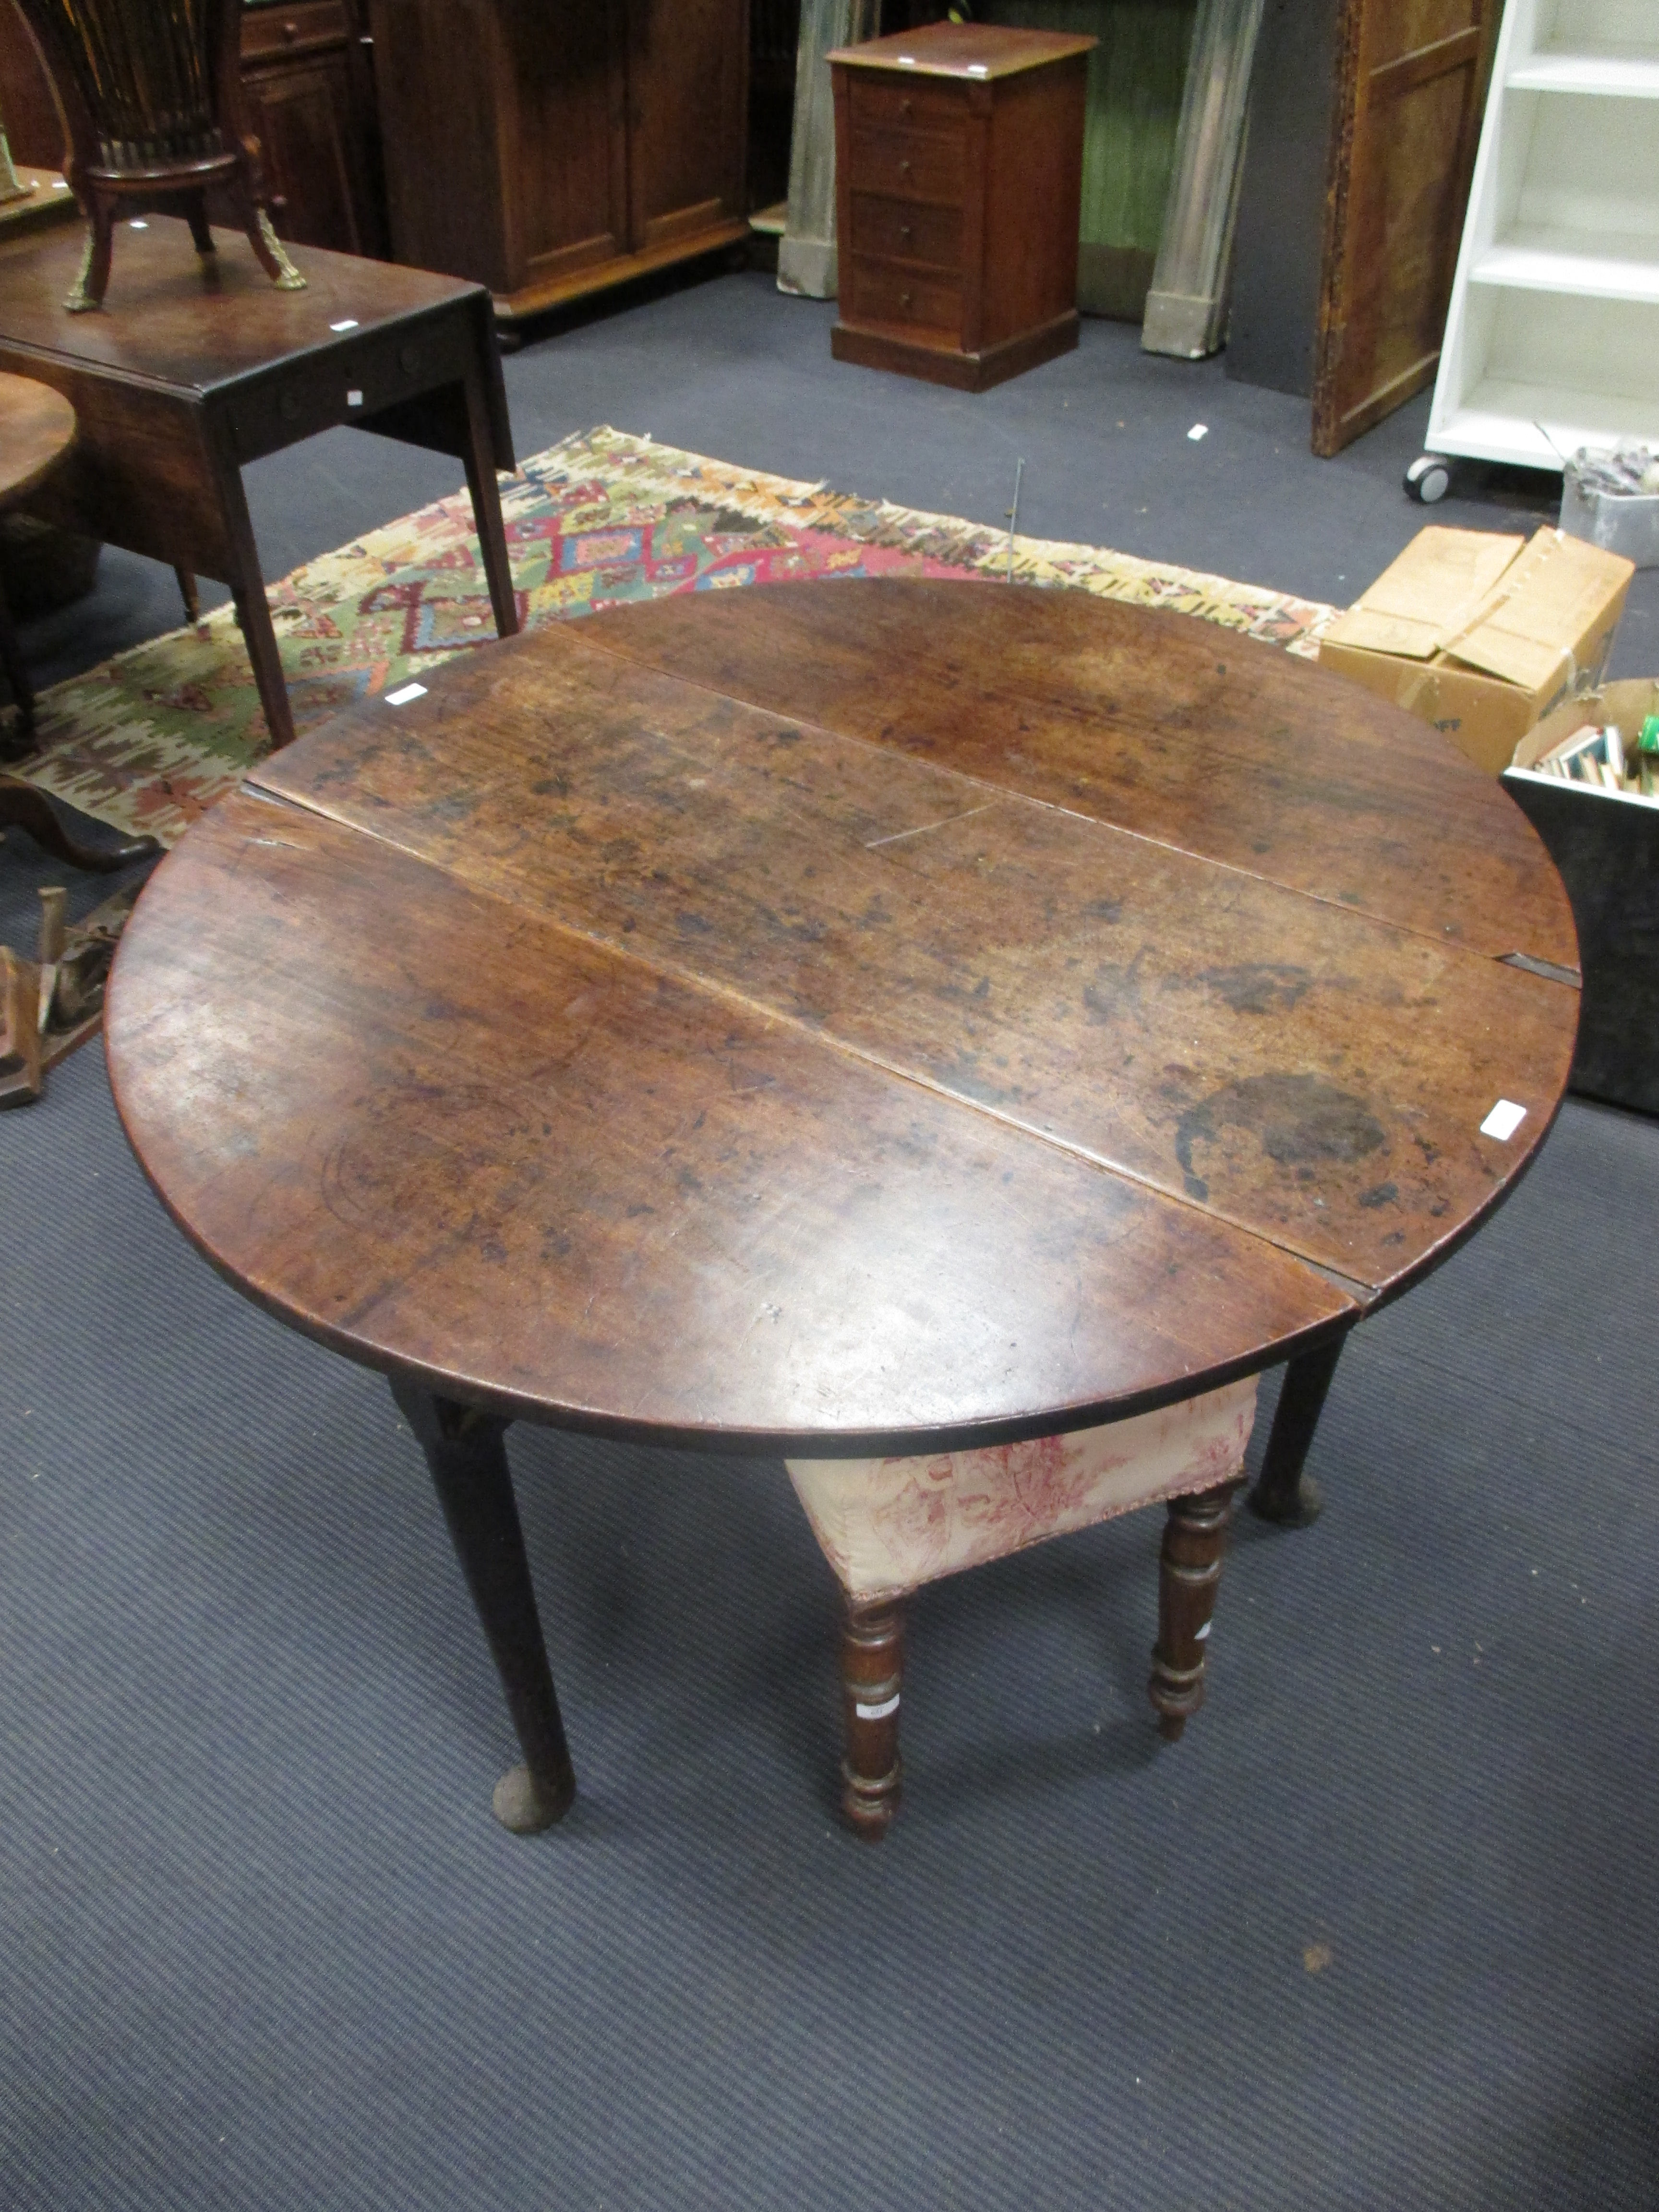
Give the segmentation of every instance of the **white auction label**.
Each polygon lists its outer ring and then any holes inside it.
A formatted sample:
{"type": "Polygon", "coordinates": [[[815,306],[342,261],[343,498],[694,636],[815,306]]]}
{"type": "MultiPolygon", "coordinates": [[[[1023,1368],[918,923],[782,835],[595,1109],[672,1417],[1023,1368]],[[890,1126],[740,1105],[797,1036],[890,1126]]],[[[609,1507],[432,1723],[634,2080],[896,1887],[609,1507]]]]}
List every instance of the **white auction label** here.
{"type": "Polygon", "coordinates": [[[863,1720],[878,1720],[888,1717],[898,1708],[901,1698],[896,1692],[892,1697],[879,1704],[871,1705],[855,1701],[854,1711],[857,1717],[863,1720]]]}
{"type": "Polygon", "coordinates": [[[395,706],[403,706],[426,694],[427,687],[418,682],[411,682],[402,686],[397,690],[386,695],[386,703],[395,706]]]}
{"type": "Polygon", "coordinates": [[[1500,1097],[1480,1126],[1480,1133],[1502,1141],[1507,1141],[1513,1136],[1526,1117],[1526,1108],[1500,1097]]]}

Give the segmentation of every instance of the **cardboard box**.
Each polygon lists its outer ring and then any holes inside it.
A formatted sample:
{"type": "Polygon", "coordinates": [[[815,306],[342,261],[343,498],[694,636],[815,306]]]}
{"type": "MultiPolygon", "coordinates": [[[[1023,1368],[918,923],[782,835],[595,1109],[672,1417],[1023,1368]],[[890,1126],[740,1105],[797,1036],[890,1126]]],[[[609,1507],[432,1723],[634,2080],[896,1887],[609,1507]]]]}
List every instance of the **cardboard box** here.
{"type": "Polygon", "coordinates": [[[1659,714],[1659,680],[1610,684],[1562,706],[1522,739],[1503,781],[1544,842],[1569,893],[1579,941],[1583,997],[1571,1083],[1574,1091],[1627,1108],[1659,1114],[1659,805],[1535,772],[1531,763],[1584,722],[1614,723],[1632,739],[1648,714],[1659,714]]]}
{"type": "Polygon", "coordinates": [[[1489,774],[1501,773],[1528,730],[1571,696],[1591,689],[1601,677],[1633,571],[1632,562],[1549,527],[1531,538],[1429,526],[1325,634],[1320,647],[1320,661],[1435,724],[1489,774]]]}

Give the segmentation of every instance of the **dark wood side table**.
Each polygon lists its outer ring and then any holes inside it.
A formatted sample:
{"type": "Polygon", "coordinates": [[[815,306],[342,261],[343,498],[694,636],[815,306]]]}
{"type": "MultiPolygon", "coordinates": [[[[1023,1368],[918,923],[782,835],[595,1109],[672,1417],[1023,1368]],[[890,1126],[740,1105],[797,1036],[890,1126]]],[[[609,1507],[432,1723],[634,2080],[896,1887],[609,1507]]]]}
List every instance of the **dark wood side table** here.
{"type": "Polygon", "coordinates": [[[833,52],[841,319],[831,333],[834,357],[973,391],[981,391],[1077,346],[1076,296],[1087,56],[1097,42],[1092,36],[945,22],[833,52]]]}
{"type": "Polygon", "coordinates": [[[989,1445],[1133,1417],[1290,1359],[1286,1415],[1270,1447],[1269,1506],[1293,1518],[1300,1460],[1346,1331],[1437,1266],[1516,1186],[1563,1096],[1577,1021],[1572,921],[1559,881],[1518,809],[1426,724],[1327,672],[1192,619],[993,584],[854,581],[687,597],[595,616],[446,664],[412,704],[364,703],[262,767],[191,830],[151,880],[118,953],[107,1032],[117,1105],[172,1215],[227,1277],[278,1318],[389,1376],[426,1454],[506,1688],[527,1763],[497,1804],[508,1826],[545,1826],[574,1788],[502,1447],[514,1418],[661,1444],[825,1458],[989,1445]]]}
{"type": "Polygon", "coordinates": [[[519,628],[495,471],[514,467],[512,439],[488,293],[465,282],[310,248],[303,250],[306,290],[289,293],[272,287],[242,240],[222,232],[219,252],[204,264],[183,221],[158,217],[122,230],[119,288],[98,313],[70,316],[62,307],[82,254],[79,234],[52,233],[0,246],[0,366],[51,385],[74,405],[81,432],[70,461],[21,503],[29,514],[230,585],[274,746],[291,741],[294,729],[240,472],[243,465],[338,424],[362,428],[457,457],[466,471],[497,629],[505,636],[519,628]]]}

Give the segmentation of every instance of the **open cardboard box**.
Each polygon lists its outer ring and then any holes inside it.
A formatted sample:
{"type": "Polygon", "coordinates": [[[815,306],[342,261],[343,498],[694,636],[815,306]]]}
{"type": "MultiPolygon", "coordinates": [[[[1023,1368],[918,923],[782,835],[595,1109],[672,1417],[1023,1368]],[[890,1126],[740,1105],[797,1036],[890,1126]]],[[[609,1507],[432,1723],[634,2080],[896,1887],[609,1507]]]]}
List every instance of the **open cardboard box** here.
{"type": "Polygon", "coordinates": [[[1615,724],[1632,739],[1648,714],[1659,714],[1659,679],[1611,683],[1565,703],[1522,738],[1503,781],[1547,846],[1569,893],[1579,941],[1583,997],[1571,1081],[1573,1090],[1628,1108],[1659,1114],[1659,806],[1636,796],[1602,790],[1540,772],[1532,764],[1583,723],[1615,724]]]}
{"type": "Polygon", "coordinates": [[[1545,715],[1600,681],[1634,568],[1628,560],[1547,526],[1531,538],[1431,526],[1423,529],[1395,562],[1328,628],[1320,644],[1320,661],[1433,723],[1488,773],[1498,775],[1510,763],[1518,741],[1545,715]]]}

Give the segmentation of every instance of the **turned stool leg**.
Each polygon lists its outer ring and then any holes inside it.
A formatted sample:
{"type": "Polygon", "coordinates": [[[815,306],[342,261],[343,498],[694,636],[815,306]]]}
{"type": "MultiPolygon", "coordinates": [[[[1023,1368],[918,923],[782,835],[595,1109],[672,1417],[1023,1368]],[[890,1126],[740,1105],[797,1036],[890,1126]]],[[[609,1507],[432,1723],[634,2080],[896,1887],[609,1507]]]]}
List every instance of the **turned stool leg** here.
{"type": "Polygon", "coordinates": [[[1322,1510],[1322,1501],[1317,1485],[1303,1471],[1346,1340],[1346,1334],[1288,1362],[1260,1476],[1247,1501],[1255,1514],[1279,1527],[1308,1527],[1322,1510]]]}
{"type": "Polygon", "coordinates": [[[195,250],[202,256],[212,254],[216,251],[209,222],[204,193],[196,193],[185,204],[185,212],[195,250]]]}
{"type": "Polygon", "coordinates": [[[540,1626],[504,1447],[506,1423],[396,1379],[392,1385],[394,1397],[423,1449],[453,1541],[487,1638],[526,1760],[499,1781],[491,1802],[497,1820],[514,1832],[533,1833],[558,1821],[574,1800],[576,1786],[540,1626]]]}
{"type": "Polygon", "coordinates": [[[181,566],[175,565],[174,573],[183,604],[186,622],[193,625],[199,623],[201,617],[200,598],[198,580],[193,572],[181,566]]]}
{"type": "Polygon", "coordinates": [[[1147,1694],[1160,1716],[1160,1730],[1168,1741],[1179,1740],[1188,1717],[1200,1707],[1204,1697],[1205,1652],[1221,1569],[1221,1559],[1236,1483],[1231,1482],[1208,1492],[1171,1499],[1160,1554],[1158,1634],[1147,1694]]]}
{"type": "Polygon", "coordinates": [[[884,1836],[898,1807],[902,1779],[897,1743],[902,1665],[902,1614],[896,1601],[849,1605],[842,1632],[842,1663],[845,1723],[843,1812],[857,1834],[874,1842],[884,1836]]]}
{"type": "Polygon", "coordinates": [[[81,268],[64,305],[70,313],[90,312],[100,306],[107,289],[110,273],[115,210],[112,200],[100,194],[94,186],[85,197],[88,225],[81,268]]]}

